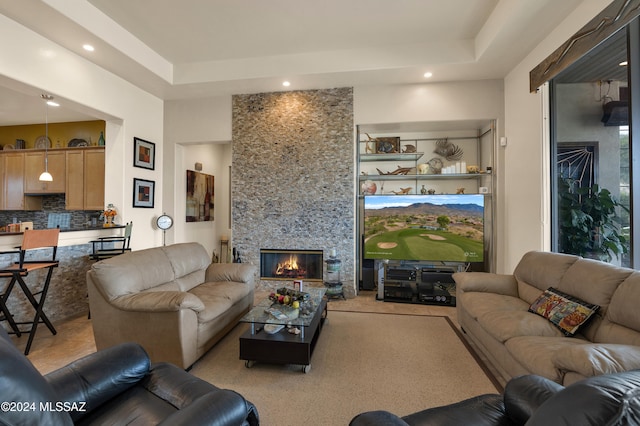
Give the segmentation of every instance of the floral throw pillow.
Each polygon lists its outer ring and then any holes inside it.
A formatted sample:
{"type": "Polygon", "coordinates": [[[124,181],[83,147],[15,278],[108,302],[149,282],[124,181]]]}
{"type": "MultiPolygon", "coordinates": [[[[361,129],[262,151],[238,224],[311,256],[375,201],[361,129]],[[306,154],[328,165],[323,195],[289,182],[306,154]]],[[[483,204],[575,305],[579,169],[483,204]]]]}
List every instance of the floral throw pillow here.
{"type": "Polygon", "coordinates": [[[547,319],[557,327],[567,336],[574,336],[580,327],[588,321],[599,309],[599,305],[590,304],[572,296],[551,287],[541,294],[529,307],[529,311],[539,315],[547,319]]]}

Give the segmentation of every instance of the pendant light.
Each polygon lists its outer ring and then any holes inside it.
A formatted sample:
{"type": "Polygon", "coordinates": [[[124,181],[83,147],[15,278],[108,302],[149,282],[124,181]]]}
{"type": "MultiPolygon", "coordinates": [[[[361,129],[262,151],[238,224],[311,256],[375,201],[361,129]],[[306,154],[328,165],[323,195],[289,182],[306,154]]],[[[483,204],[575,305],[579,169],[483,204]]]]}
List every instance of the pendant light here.
{"type": "Polygon", "coordinates": [[[39,177],[39,181],[49,182],[53,181],[53,177],[48,171],[48,147],[49,143],[48,132],[48,107],[49,103],[54,99],[53,96],[45,94],[40,95],[45,101],[45,158],[44,156],[45,164],[45,170],[39,177]]]}

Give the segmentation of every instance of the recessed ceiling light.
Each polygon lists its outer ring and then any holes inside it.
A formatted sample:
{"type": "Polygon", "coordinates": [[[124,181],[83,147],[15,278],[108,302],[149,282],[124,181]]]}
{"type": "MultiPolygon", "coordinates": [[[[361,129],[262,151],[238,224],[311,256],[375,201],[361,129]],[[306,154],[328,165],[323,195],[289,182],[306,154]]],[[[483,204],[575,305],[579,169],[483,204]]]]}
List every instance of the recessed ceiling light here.
{"type": "Polygon", "coordinates": [[[93,52],[95,49],[92,45],[88,44],[84,44],[83,47],[86,51],[93,52]]]}
{"type": "Polygon", "coordinates": [[[426,78],[430,78],[434,75],[430,72],[425,72],[423,76],[426,78]]]}
{"type": "Polygon", "coordinates": [[[289,87],[291,83],[288,81],[284,81],[282,84],[283,86],[288,87],[289,87]]]}
{"type": "Polygon", "coordinates": [[[628,64],[628,62],[626,61],[622,61],[624,62],[619,63],[619,66],[627,66],[628,64]]]}
{"type": "Polygon", "coordinates": [[[42,93],[44,94],[41,94],[41,98],[45,100],[47,105],[54,106],[58,106],[60,105],[53,100],[55,98],[51,95],[42,93]]]}

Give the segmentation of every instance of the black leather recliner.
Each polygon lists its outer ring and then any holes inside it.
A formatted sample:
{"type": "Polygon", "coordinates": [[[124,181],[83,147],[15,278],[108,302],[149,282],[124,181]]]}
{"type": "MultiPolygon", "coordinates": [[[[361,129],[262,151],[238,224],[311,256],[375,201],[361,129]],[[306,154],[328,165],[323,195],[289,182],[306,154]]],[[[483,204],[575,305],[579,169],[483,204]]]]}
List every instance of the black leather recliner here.
{"type": "Polygon", "coordinates": [[[506,385],[504,395],[486,394],[446,406],[427,409],[401,418],[386,411],[373,411],[360,414],[351,421],[350,426],[383,425],[387,426],[402,425],[459,426],[465,425],[482,426],[514,426],[518,425],[537,426],[620,426],[640,425],[640,370],[592,377],[565,387],[543,377],[532,375],[523,376],[512,379],[506,385]]]}
{"type": "Polygon", "coordinates": [[[126,343],[91,354],[45,376],[41,375],[26,357],[14,345],[4,329],[0,328],[0,425],[80,425],[101,424],[154,425],[158,424],[175,425],[259,425],[257,409],[239,394],[233,391],[220,389],[169,363],[152,364],[143,348],[136,343],[126,343]]]}

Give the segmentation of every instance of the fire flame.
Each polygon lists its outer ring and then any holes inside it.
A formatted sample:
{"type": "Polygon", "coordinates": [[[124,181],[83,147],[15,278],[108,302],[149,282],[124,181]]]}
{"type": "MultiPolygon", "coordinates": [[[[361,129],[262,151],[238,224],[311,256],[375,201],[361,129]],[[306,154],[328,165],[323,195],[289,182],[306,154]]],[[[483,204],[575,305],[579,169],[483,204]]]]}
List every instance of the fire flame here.
{"type": "Polygon", "coordinates": [[[278,263],[276,269],[276,275],[282,275],[287,273],[288,272],[292,271],[296,271],[300,268],[298,268],[297,260],[297,256],[293,255],[290,255],[289,259],[285,261],[282,263],[278,263]]]}

